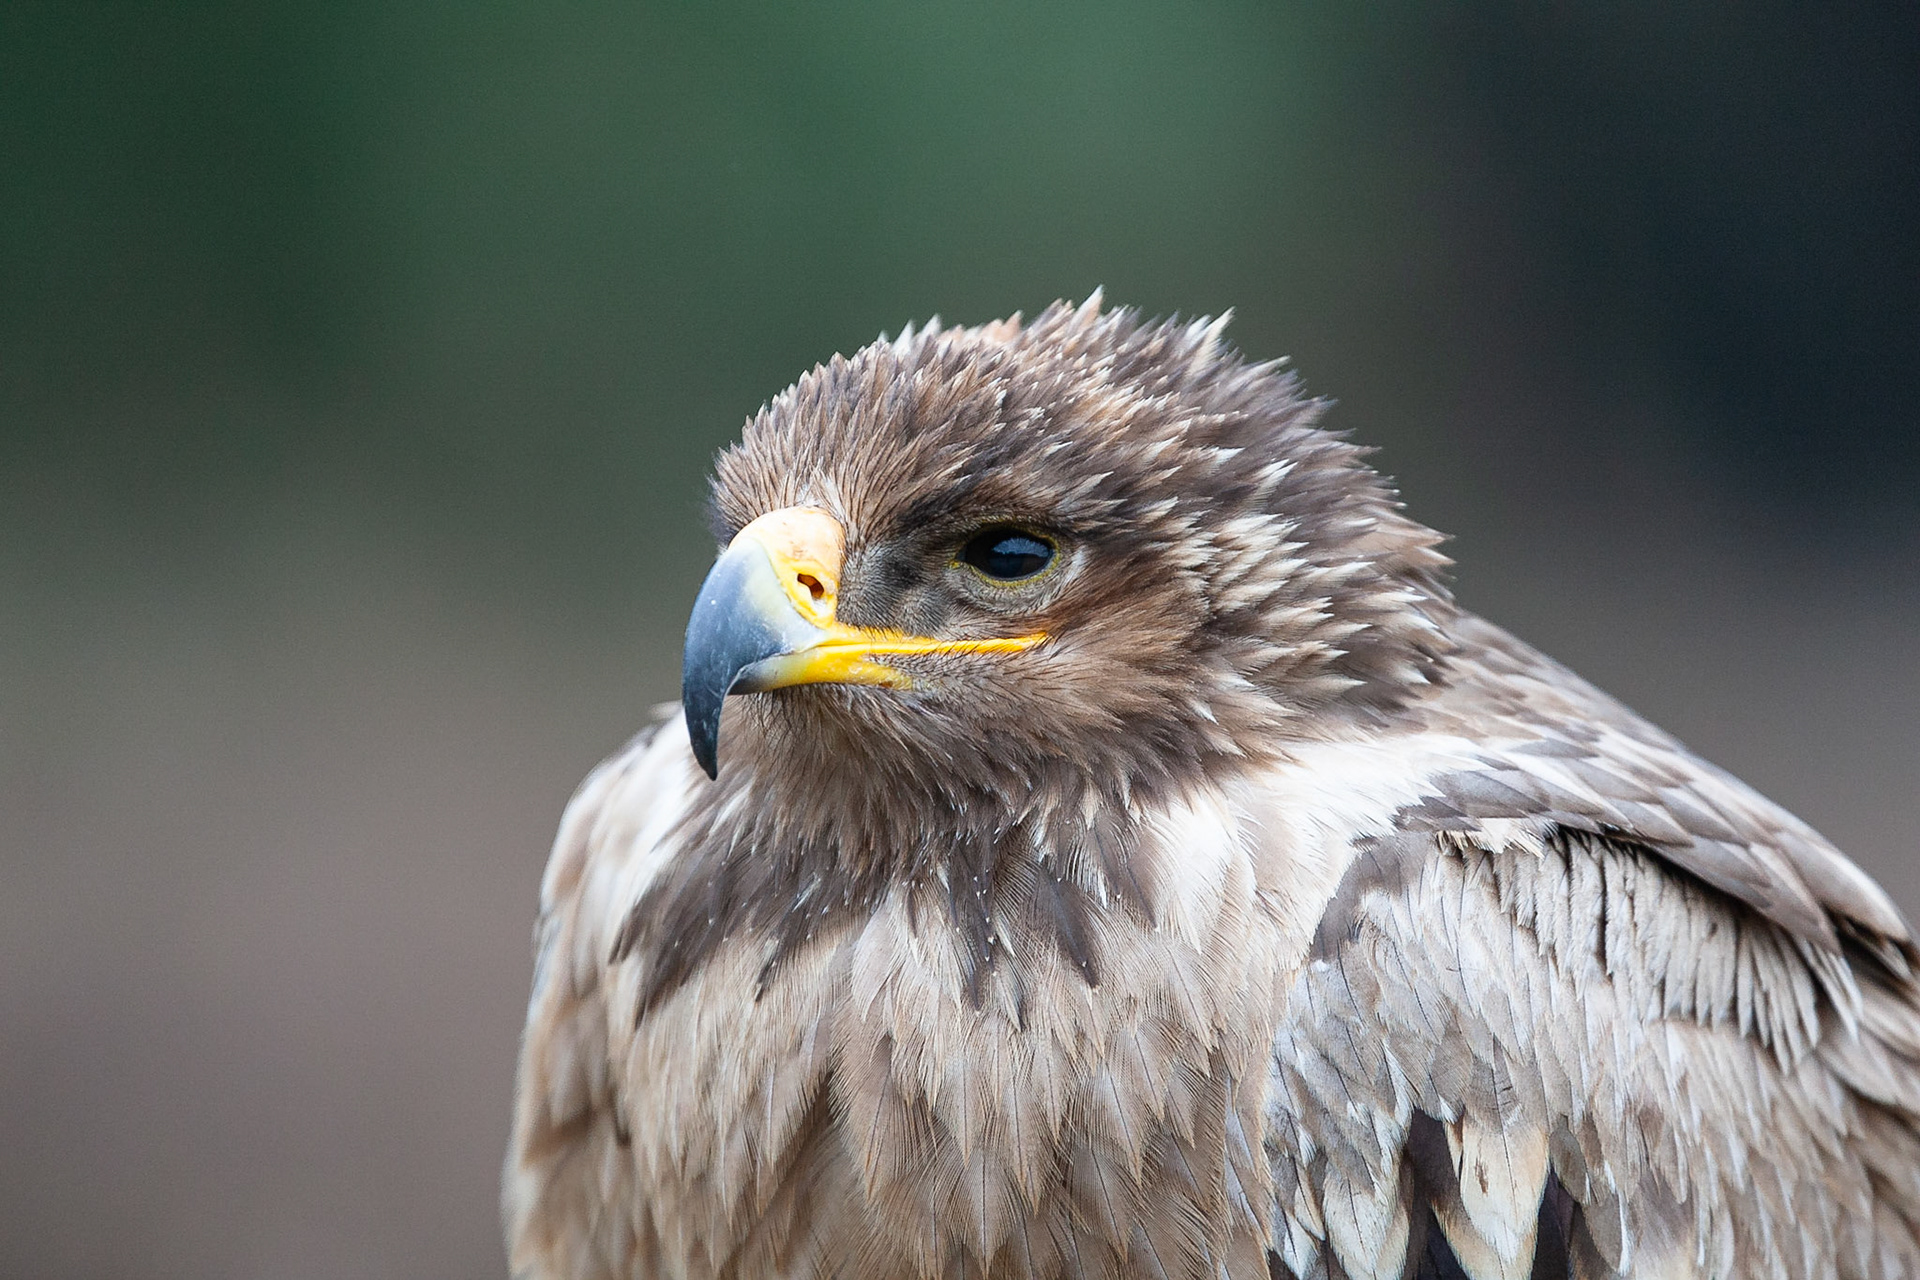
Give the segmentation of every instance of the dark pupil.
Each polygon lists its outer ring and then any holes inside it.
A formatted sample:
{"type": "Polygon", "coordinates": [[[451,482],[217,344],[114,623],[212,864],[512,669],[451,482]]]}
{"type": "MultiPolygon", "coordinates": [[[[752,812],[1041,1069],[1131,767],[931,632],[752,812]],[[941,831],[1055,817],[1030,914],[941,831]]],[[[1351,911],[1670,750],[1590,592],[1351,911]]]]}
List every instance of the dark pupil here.
{"type": "Polygon", "coordinates": [[[1043,540],[1017,530],[993,529],[977,535],[968,542],[962,552],[962,560],[990,577],[1005,580],[1015,580],[1033,576],[1048,566],[1053,556],[1053,548],[1043,540]]]}

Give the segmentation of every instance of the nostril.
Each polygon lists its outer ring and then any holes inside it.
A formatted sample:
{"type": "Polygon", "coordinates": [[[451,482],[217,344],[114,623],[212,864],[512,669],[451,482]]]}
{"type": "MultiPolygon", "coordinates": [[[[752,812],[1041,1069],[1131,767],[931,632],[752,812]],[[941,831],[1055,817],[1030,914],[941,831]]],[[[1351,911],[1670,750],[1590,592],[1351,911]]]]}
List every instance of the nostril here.
{"type": "Polygon", "coordinates": [[[797,575],[797,582],[808,591],[812,599],[817,601],[823,598],[826,593],[826,589],[819,579],[809,573],[801,573],[797,575]]]}

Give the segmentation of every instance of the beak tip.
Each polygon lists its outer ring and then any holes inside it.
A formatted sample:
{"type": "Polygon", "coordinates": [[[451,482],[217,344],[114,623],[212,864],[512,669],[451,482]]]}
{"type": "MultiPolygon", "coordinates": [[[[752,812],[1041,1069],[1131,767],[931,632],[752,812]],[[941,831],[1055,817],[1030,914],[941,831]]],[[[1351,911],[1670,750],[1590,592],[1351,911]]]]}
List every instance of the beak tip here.
{"type": "Polygon", "coordinates": [[[707,700],[689,694],[683,696],[683,712],[689,743],[693,756],[710,779],[717,780],[717,753],[720,705],[718,699],[712,700],[712,707],[696,705],[707,700]]]}

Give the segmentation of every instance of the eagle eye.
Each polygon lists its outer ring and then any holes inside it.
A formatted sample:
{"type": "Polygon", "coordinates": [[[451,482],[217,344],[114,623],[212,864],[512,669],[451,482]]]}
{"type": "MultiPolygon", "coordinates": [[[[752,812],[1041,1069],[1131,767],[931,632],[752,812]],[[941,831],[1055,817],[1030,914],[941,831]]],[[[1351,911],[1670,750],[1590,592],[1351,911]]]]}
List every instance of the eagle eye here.
{"type": "Polygon", "coordinates": [[[1014,582],[1032,578],[1044,571],[1052,562],[1056,553],[1054,545],[1042,536],[1011,526],[994,526],[977,533],[964,544],[959,556],[960,560],[986,577],[997,581],[1014,582]]]}

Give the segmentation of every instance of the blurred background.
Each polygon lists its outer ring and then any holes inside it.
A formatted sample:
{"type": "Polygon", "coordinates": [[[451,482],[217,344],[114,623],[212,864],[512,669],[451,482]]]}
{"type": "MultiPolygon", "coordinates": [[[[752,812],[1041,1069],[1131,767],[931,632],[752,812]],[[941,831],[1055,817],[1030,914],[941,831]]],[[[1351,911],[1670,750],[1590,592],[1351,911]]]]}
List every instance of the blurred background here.
{"type": "Polygon", "coordinates": [[[576,779],[675,692],[679,627],[711,554],[700,510],[708,462],[758,404],[816,361],[931,314],[975,323],[1092,290],[1156,313],[1236,313],[1231,337],[1256,358],[1287,354],[1453,544],[1464,600],[1557,655],[1814,821],[1888,884],[1910,915],[1920,903],[1920,12],[1909,6],[1141,3],[809,6],[12,0],[0,9],[0,1274],[9,1277],[462,1277],[502,1273],[495,1204],[537,882],[555,820],[576,779]]]}

